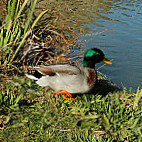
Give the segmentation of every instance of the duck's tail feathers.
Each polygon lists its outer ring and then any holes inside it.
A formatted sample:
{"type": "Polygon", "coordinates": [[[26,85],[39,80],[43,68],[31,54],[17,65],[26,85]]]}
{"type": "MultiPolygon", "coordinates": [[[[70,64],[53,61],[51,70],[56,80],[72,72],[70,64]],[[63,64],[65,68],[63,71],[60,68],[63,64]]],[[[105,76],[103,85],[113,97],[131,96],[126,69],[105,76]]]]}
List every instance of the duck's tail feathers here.
{"type": "Polygon", "coordinates": [[[27,77],[31,79],[35,80],[38,85],[41,86],[45,87],[48,86],[49,82],[48,84],[48,78],[47,80],[48,77],[47,76],[43,76],[40,78],[35,77],[34,75],[26,74],[25,73],[26,77],[27,77]]]}
{"type": "Polygon", "coordinates": [[[31,79],[36,80],[40,79],[43,75],[42,73],[32,68],[28,68],[30,69],[27,69],[25,74],[26,76],[27,77],[31,79]]]}
{"type": "Polygon", "coordinates": [[[41,78],[36,81],[36,83],[40,86],[45,87],[49,86],[49,81],[47,76],[42,76],[41,78]]]}
{"type": "Polygon", "coordinates": [[[27,74],[24,75],[29,78],[34,80],[38,80],[38,78],[33,75],[27,74]]]}

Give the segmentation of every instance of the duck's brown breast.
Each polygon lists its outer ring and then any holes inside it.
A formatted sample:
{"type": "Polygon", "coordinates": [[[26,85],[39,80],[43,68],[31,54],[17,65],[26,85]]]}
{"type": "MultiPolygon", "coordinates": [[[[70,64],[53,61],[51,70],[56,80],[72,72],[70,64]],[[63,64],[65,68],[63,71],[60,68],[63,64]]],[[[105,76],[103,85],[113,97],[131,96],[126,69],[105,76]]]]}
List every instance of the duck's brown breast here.
{"type": "Polygon", "coordinates": [[[87,83],[90,89],[91,88],[94,86],[94,85],[97,79],[97,73],[95,69],[92,69],[88,68],[88,74],[87,79],[87,83]]]}

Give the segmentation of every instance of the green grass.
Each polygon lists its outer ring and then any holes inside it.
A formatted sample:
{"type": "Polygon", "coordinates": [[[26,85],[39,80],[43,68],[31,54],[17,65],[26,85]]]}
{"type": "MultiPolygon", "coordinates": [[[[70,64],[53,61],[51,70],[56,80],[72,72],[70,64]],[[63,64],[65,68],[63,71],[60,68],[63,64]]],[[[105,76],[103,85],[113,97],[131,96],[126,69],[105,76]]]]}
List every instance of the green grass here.
{"type": "MultiPolygon", "coordinates": [[[[38,86],[32,82],[28,79],[21,78],[21,79],[15,77],[12,81],[4,85],[7,91],[2,90],[0,96],[0,101],[1,105],[0,110],[0,124],[1,128],[0,133],[0,140],[5,141],[71,141],[80,142],[89,141],[95,141],[99,142],[106,141],[108,142],[113,141],[141,141],[142,133],[141,135],[142,123],[142,103],[141,99],[142,95],[142,90],[138,90],[137,93],[127,93],[126,91],[122,91],[110,93],[106,95],[94,94],[77,96],[77,101],[75,102],[68,101],[63,103],[63,95],[55,96],[51,90],[46,90],[38,86]]],[[[111,88],[111,85],[108,87],[111,88]]]]}

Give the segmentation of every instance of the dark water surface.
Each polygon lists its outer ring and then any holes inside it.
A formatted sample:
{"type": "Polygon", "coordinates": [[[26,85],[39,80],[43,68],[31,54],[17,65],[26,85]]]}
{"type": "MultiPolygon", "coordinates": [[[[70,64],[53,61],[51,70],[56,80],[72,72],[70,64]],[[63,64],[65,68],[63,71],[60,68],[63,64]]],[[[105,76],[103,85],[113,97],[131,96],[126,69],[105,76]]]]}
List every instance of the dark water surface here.
{"type": "MultiPolygon", "coordinates": [[[[129,91],[130,86],[131,87],[135,90],[136,90],[138,86],[142,86],[142,1],[140,0],[139,1],[133,0],[121,0],[117,1],[113,0],[107,1],[108,0],[103,1],[99,0],[100,3],[98,7],[94,8],[93,7],[90,15],[88,13],[88,17],[91,18],[95,17],[94,21],[92,23],[84,25],[84,26],[88,27],[91,31],[90,33],[94,31],[101,31],[115,27],[113,30],[105,32],[102,34],[97,35],[94,39],[85,44],[85,46],[90,47],[97,47],[103,50],[107,55],[110,59],[114,59],[113,63],[115,63],[111,66],[107,65],[100,70],[102,72],[106,74],[113,82],[121,87],[125,86],[129,91]]],[[[90,38],[89,36],[88,39],[90,38]]]]}
{"type": "Polygon", "coordinates": [[[80,39],[85,41],[85,40],[89,41],[82,45],[82,49],[86,51],[86,48],[91,48],[96,47],[102,49],[110,59],[113,59],[113,66],[107,65],[99,70],[102,72],[116,84],[121,87],[125,86],[129,90],[131,86],[135,91],[138,86],[142,87],[142,0],[70,0],[72,1],[64,0],[45,0],[38,5],[43,8],[47,7],[48,8],[52,8],[62,12],[67,18],[71,19],[71,23],[76,23],[80,25],[86,29],[86,33],[93,33],[101,31],[115,27],[113,30],[107,31],[103,33],[96,36],[91,40],[92,36],[85,36],[80,39]]]}

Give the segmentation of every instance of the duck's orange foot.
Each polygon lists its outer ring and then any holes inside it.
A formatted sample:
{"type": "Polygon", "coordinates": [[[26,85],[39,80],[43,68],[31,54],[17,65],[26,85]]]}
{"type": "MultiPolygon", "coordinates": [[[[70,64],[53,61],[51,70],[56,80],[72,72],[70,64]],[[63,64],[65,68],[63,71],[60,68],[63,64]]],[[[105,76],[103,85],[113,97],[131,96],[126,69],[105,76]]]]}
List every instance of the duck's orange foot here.
{"type": "Polygon", "coordinates": [[[57,95],[62,94],[64,94],[64,99],[62,100],[70,100],[75,101],[77,99],[73,98],[72,99],[72,94],[68,92],[65,90],[58,92],[55,91],[54,93],[57,95]]]}

